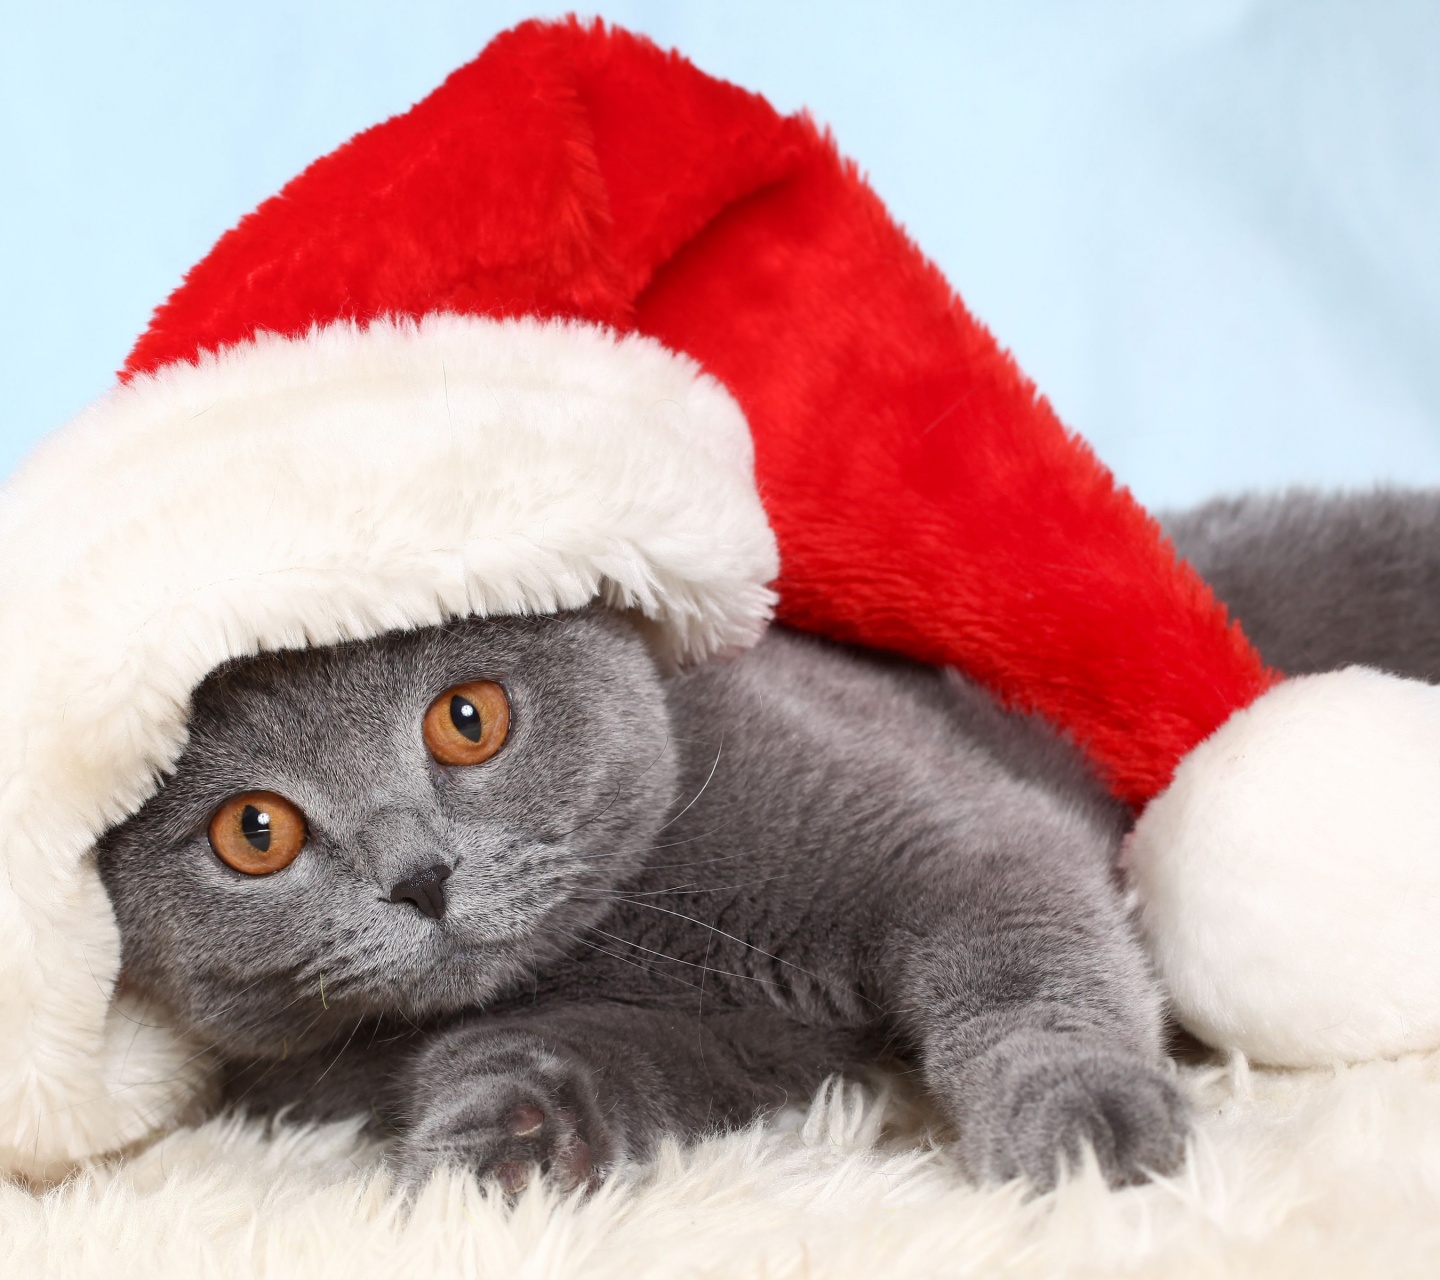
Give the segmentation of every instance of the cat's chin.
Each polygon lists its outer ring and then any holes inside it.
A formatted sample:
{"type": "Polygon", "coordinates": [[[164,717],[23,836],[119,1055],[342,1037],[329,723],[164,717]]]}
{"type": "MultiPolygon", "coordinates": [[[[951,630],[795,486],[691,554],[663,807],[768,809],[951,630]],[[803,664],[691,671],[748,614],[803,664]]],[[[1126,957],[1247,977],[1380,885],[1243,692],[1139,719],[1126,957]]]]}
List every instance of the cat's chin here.
{"type": "Polygon", "coordinates": [[[230,989],[215,987],[163,1002],[168,1021],[234,1060],[282,1060],[324,1049],[349,1038],[382,1039],[461,1012],[476,1012],[521,984],[533,970],[533,956],[528,948],[505,948],[451,943],[403,970],[386,973],[380,982],[370,975],[332,973],[303,980],[298,990],[292,976],[230,989]]]}

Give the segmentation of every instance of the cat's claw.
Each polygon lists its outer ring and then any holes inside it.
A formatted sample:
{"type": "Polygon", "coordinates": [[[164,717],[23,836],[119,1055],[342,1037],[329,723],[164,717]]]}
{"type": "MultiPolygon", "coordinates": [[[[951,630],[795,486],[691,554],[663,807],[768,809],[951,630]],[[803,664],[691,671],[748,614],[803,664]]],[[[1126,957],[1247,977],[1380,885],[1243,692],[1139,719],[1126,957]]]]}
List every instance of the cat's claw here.
{"type": "Polygon", "coordinates": [[[956,1151],[963,1166],[980,1181],[994,1182],[1023,1178],[1039,1191],[1052,1189],[1066,1169],[1078,1169],[1088,1150],[1111,1186],[1132,1185],[1176,1170],[1184,1160],[1190,1108],[1176,1083],[1165,1072],[1123,1051],[1086,1046],[1067,1052],[1044,1052],[1052,1045],[1000,1047],[991,1054],[989,1087],[972,1097],[961,1122],[956,1151]]]}

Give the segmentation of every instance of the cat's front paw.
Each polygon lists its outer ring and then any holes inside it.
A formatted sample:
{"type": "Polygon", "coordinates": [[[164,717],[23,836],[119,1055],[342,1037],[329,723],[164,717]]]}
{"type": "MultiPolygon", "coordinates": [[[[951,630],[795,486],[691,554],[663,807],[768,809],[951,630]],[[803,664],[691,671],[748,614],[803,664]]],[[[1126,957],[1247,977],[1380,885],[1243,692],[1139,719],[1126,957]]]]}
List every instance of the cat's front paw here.
{"type": "Polygon", "coordinates": [[[1045,1034],[1009,1037],[973,1066],[978,1078],[960,1118],[957,1154],[969,1173],[981,1181],[1003,1181],[1022,1176],[1040,1191],[1054,1187],[1064,1169],[1079,1167],[1084,1149],[1092,1150],[1110,1186],[1131,1185],[1174,1170],[1183,1163],[1190,1109],[1173,1078],[1135,1055],[1078,1037],[1045,1034]]]}
{"type": "Polygon", "coordinates": [[[494,1074],[470,1071],[419,1111],[391,1154],[401,1184],[413,1189],[425,1183],[437,1167],[461,1168],[498,1183],[509,1195],[517,1194],[538,1174],[564,1191],[597,1187],[621,1155],[621,1136],[603,1119],[594,1091],[583,1072],[569,1071],[553,1060],[494,1074]]]}

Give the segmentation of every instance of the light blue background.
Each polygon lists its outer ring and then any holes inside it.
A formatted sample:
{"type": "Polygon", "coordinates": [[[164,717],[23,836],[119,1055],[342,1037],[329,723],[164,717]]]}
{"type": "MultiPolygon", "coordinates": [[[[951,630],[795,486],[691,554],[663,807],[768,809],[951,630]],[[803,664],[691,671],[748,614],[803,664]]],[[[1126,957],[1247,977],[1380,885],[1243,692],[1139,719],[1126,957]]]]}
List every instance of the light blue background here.
{"type": "MultiPolygon", "coordinates": [[[[1440,5],[1430,0],[1131,0],[925,4],[662,3],[604,3],[603,15],[681,48],[703,68],[763,92],[784,111],[808,105],[870,175],[876,189],[1078,429],[1146,503],[1164,505],[1249,486],[1440,481],[1440,5]]],[[[404,108],[532,6],[433,0],[272,3],[3,3],[0,57],[0,475],[31,443],[103,390],[153,307],[226,227],[305,164],[361,127],[404,108]]]]}

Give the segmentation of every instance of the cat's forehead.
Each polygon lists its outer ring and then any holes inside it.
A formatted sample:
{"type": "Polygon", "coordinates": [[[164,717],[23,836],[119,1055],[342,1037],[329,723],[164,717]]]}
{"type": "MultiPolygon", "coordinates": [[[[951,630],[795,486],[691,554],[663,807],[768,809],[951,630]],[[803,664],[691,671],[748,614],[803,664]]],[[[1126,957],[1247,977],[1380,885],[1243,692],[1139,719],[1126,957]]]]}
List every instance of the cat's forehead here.
{"type": "Polygon", "coordinates": [[[472,619],[330,647],[265,654],[233,662],[209,675],[192,698],[188,744],[166,787],[165,813],[205,808],[230,791],[255,789],[279,791],[316,817],[331,810],[336,821],[375,805],[408,799],[423,808],[429,784],[420,724],[430,703],[448,689],[476,678],[501,681],[514,701],[525,703],[528,716],[568,723],[620,662],[635,658],[636,636],[627,624],[599,610],[544,617],[472,619]]]}
{"type": "Polygon", "coordinates": [[[564,614],[470,619],[331,647],[266,654],[233,662],[211,674],[193,695],[190,724],[192,748],[233,752],[261,751],[278,758],[301,758],[349,739],[381,751],[386,732],[406,730],[433,698],[454,685],[479,678],[503,682],[513,694],[560,708],[584,700],[620,673],[633,676],[637,661],[649,668],[648,655],[630,622],[600,608],[564,614]]]}
{"type": "Polygon", "coordinates": [[[362,696],[371,700],[411,691],[414,686],[458,676],[504,676],[542,670],[570,657],[570,646],[558,643],[561,633],[596,631],[588,615],[562,615],[550,617],[471,619],[322,648],[278,652],[236,660],[216,670],[199,686],[191,702],[196,720],[222,709],[228,714],[248,705],[269,715],[282,714],[285,706],[313,699],[362,696]]]}

